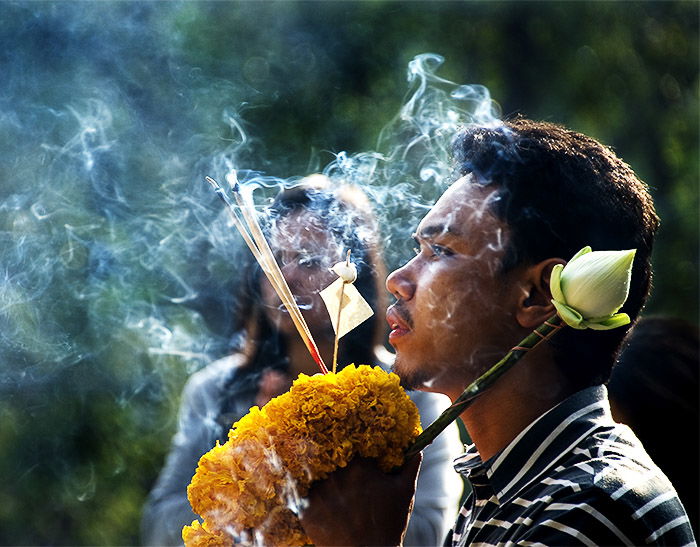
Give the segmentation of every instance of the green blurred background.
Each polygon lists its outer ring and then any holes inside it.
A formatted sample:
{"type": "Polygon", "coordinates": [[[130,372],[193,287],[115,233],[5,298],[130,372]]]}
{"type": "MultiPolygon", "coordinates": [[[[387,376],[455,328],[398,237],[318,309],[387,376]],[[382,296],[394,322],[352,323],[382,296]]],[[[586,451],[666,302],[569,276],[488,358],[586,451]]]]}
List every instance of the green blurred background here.
{"type": "MultiPolygon", "coordinates": [[[[437,74],[453,82],[486,85],[506,117],[517,113],[564,124],[611,145],[651,187],[662,221],[656,252],[655,292],[646,312],[675,315],[698,321],[698,3],[694,1],[634,2],[0,2],[0,477],[0,543],[4,545],[137,545],[140,508],[160,468],[174,428],[180,390],[188,375],[226,351],[227,287],[230,265],[237,256],[218,204],[202,182],[203,172],[222,173],[230,160],[281,180],[321,170],[342,150],[354,154],[377,149],[380,130],[392,120],[407,97],[406,66],[416,55],[431,51],[446,59],[437,74]]],[[[405,258],[403,247],[388,258],[393,265],[405,258]]]]}

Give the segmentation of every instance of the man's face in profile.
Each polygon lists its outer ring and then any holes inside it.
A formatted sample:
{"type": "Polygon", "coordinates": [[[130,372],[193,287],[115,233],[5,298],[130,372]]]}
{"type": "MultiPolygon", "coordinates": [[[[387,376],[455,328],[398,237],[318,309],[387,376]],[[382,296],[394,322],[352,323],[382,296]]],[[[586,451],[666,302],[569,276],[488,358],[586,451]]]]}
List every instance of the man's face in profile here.
{"type": "Polygon", "coordinates": [[[473,380],[503,354],[512,315],[510,306],[518,290],[510,275],[501,273],[501,262],[504,255],[507,236],[506,226],[491,213],[492,203],[498,198],[496,188],[474,184],[469,175],[454,183],[443,195],[419,225],[415,235],[417,255],[410,261],[387,278],[387,288],[398,300],[386,313],[391,329],[389,339],[397,354],[394,368],[406,387],[444,393],[454,399],[473,380]]]}

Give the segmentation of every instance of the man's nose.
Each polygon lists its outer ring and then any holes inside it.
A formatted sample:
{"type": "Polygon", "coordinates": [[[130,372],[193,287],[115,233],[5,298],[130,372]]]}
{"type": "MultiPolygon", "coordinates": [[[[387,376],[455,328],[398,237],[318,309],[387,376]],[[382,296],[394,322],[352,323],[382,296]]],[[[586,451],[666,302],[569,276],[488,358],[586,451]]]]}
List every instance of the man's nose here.
{"type": "Polygon", "coordinates": [[[409,263],[391,273],[387,278],[386,283],[386,287],[389,292],[398,299],[406,300],[410,300],[414,293],[415,286],[410,275],[409,267],[411,263],[409,263]]]}

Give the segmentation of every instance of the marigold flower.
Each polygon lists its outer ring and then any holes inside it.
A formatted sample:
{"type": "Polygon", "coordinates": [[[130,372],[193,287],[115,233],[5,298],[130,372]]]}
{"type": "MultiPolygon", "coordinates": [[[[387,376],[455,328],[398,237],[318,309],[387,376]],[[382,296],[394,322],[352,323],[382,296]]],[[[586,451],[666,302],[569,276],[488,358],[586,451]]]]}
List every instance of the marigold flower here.
{"type": "Polygon", "coordinates": [[[183,540],[188,546],[197,547],[223,547],[231,544],[223,532],[219,531],[215,533],[210,532],[206,523],[200,525],[199,521],[194,520],[191,526],[186,526],[183,530],[183,540]]]}
{"type": "Polygon", "coordinates": [[[355,456],[376,458],[385,472],[403,463],[404,450],[421,431],[418,410],[399,384],[398,376],[376,367],[349,365],[339,372],[312,376],[300,375],[288,392],[269,401],[263,408],[253,407],[247,415],[233,425],[225,444],[218,444],[200,459],[196,472],[188,488],[188,497],[194,511],[204,519],[202,525],[197,521],[183,528],[183,540],[187,546],[218,545],[249,543],[268,545],[302,545],[310,543],[297,518],[312,481],[325,478],[338,467],[345,467],[355,456]]]}

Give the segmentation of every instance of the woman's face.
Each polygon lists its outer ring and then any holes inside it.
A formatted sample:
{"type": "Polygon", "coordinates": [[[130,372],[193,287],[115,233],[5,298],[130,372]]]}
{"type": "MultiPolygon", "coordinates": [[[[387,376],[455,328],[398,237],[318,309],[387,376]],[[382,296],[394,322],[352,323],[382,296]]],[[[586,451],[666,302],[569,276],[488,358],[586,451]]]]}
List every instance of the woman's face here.
{"type": "MultiPolygon", "coordinates": [[[[301,312],[315,337],[333,336],[330,318],[319,293],[337,278],[329,269],[336,263],[343,259],[344,250],[331,234],[324,222],[312,212],[301,210],[278,219],[272,227],[270,235],[270,246],[301,312]]],[[[261,280],[261,292],[265,312],[269,321],[284,334],[289,335],[296,331],[287,311],[264,274],[261,280]]]]}

